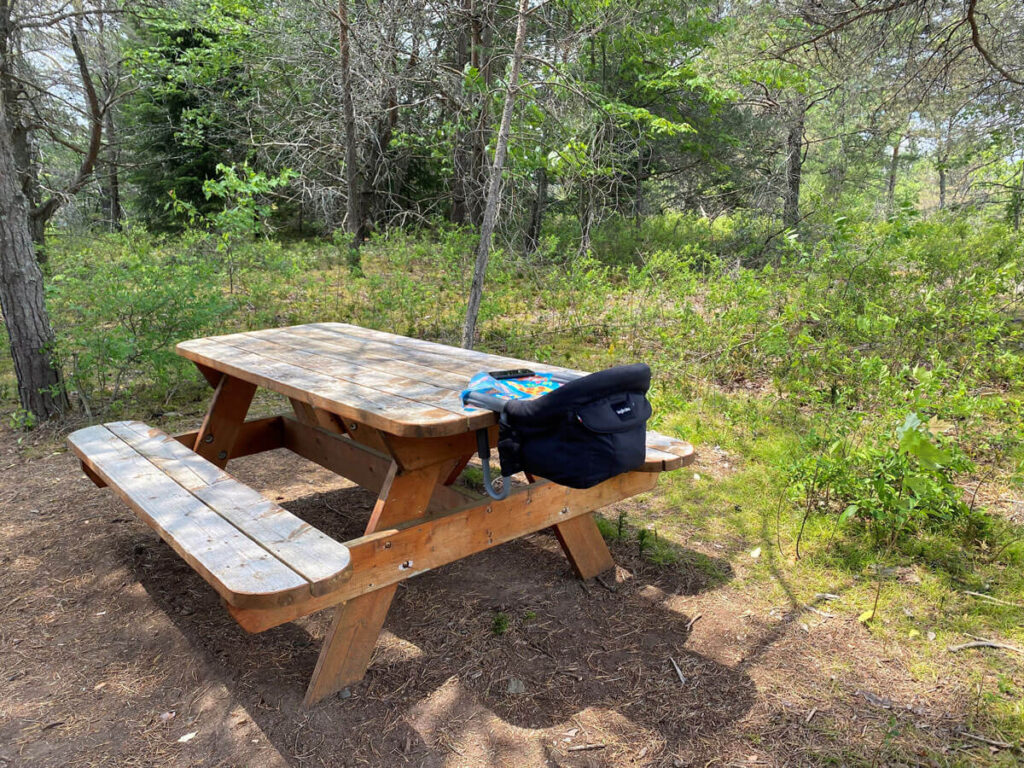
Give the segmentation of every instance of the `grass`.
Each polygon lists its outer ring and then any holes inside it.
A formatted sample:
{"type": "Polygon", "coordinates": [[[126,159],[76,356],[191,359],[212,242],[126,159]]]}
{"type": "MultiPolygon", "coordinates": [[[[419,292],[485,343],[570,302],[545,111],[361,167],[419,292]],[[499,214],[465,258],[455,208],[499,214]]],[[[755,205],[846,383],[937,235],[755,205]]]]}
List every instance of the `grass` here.
{"type": "MultiPolygon", "coordinates": [[[[596,258],[529,263],[506,251],[496,254],[485,293],[480,349],[587,369],[643,358],[656,371],[653,429],[685,437],[698,447],[700,462],[691,469],[665,476],[637,513],[598,519],[603,535],[655,567],[687,570],[743,596],[749,611],[813,607],[853,620],[871,610],[881,580],[878,608],[863,630],[900,658],[923,687],[950,683],[971,694],[971,727],[1011,743],[1024,743],[1024,658],[1007,651],[947,651],[973,634],[1024,647],[1024,609],[971,596],[969,590],[1011,603],[1024,603],[1024,389],[1024,332],[1020,318],[1021,240],[994,223],[972,229],[939,223],[866,225],[847,242],[791,243],[767,265],[745,266],[727,239],[704,242],[699,225],[680,220],[679,247],[616,254],[609,235],[596,258]],[[839,518],[845,502],[800,478],[800,462],[820,466],[837,440],[858,446],[895,444],[894,431],[911,411],[936,427],[935,441],[963,452],[975,469],[951,474],[980,514],[983,526],[969,535],[962,528],[917,526],[888,547],[876,546],[866,517],[839,518]],[[815,596],[826,593],[841,596],[824,604],[815,596]]],[[[192,413],[205,396],[205,386],[167,349],[179,338],[271,325],[339,320],[457,344],[472,251],[472,233],[443,229],[433,232],[399,232],[366,245],[362,275],[351,275],[333,246],[325,243],[255,244],[238,259],[236,292],[203,299],[209,272],[201,235],[165,240],[140,233],[61,243],[51,254],[51,306],[60,336],[59,349],[77,402],[89,403],[95,415],[171,418],[167,412],[192,413]],[[111,274],[91,268],[100,263],[137,276],[139,286],[165,281],[169,290],[197,297],[170,313],[146,291],[107,286],[111,274]],[[183,251],[196,257],[195,269],[177,257],[183,251]]],[[[0,398],[16,421],[15,382],[5,354],[0,365],[0,398]]],[[[500,611],[493,616],[492,633],[505,634],[512,620],[500,611]]],[[[1010,753],[999,750],[983,759],[1003,765],[1010,753]]],[[[468,469],[467,483],[480,485],[479,469],[468,469]]],[[[881,736],[881,749],[902,737],[881,736]]]]}

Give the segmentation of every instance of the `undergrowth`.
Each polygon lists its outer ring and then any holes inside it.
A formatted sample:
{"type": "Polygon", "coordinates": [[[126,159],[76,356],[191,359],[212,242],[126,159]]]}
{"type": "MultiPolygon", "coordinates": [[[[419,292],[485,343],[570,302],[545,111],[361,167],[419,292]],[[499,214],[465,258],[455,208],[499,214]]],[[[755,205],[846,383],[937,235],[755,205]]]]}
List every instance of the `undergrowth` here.
{"type": "MultiPolygon", "coordinates": [[[[837,223],[829,237],[809,245],[792,236],[765,241],[757,221],[669,214],[640,224],[612,220],[595,235],[593,253],[571,257],[557,222],[531,257],[500,250],[493,255],[481,311],[479,349],[586,369],[643,359],[655,369],[653,428],[685,436],[707,457],[727,457],[727,467],[711,478],[684,471],[666,476],[652,504],[660,507],[659,522],[603,520],[605,536],[625,541],[653,564],[721,572],[714,559],[673,543],[679,533],[719,543],[721,558],[743,558],[753,582],[790,596],[838,592],[875,632],[915,648],[917,674],[931,675],[948,639],[989,634],[1024,645],[1024,610],[968,593],[1019,604],[1024,597],[1024,505],[997,501],[1019,498],[1024,487],[1024,239],[1003,225],[947,218],[837,223]]],[[[474,233],[442,225],[425,231],[394,231],[372,238],[363,248],[361,271],[352,272],[347,251],[330,241],[279,242],[256,235],[235,237],[226,257],[223,237],[198,230],[170,238],[132,229],[119,234],[51,240],[46,270],[59,357],[73,401],[86,418],[156,411],[207,396],[195,372],[173,352],[174,342],[201,335],[317,321],[342,321],[457,344],[471,270],[474,233]]],[[[1001,659],[993,657],[988,716],[1003,733],[1024,735],[1019,692],[1024,684],[1001,659]]],[[[5,348],[0,365],[0,395],[16,422],[16,391],[5,348]]]]}

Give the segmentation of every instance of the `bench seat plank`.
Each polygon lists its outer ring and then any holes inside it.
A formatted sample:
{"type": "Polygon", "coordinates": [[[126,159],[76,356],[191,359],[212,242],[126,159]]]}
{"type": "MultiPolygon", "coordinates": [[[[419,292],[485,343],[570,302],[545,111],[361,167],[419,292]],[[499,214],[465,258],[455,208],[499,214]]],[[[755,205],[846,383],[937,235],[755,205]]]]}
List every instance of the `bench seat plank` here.
{"type": "Polygon", "coordinates": [[[82,429],[69,436],[69,444],[84,464],[99,476],[234,607],[263,608],[285,605],[327,593],[347,578],[350,561],[347,547],[330,539],[160,431],[137,422],[116,422],[82,429]]]}
{"type": "Polygon", "coordinates": [[[312,595],[320,595],[330,591],[348,575],[349,553],[346,547],[263,496],[257,491],[239,482],[226,472],[196,454],[167,434],[136,421],[111,423],[106,426],[232,524],[310,582],[312,595]]]}

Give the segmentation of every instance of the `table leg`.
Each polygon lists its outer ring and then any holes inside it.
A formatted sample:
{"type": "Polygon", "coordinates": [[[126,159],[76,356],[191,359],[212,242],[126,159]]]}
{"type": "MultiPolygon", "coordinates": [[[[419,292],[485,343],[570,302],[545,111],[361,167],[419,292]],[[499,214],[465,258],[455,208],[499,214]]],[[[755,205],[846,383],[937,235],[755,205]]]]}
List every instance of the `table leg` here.
{"type": "MultiPolygon", "coordinates": [[[[393,584],[352,599],[336,608],[331,627],[326,637],[304,700],[304,705],[308,707],[325,697],[362,679],[370,662],[372,652],[398,585],[393,584]]],[[[401,473],[393,461],[366,530],[367,535],[423,515],[438,481],[441,464],[401,473]]]]}
{"type": "Polygon", "coordinates": [[[594,513],[577,516],[553,527],[557,538],[577,575],[582,579],[589,579],[615,566],[612,556],[594,519],[594,513]]]}
{"type": "MultiPolygon", "coordinates": [[[[615,563],[594,518],[594,513],[589,513],[552,526],[558,540],[573,569],[579,578],[586,580],[614,567],[615,563]]],[[[531,484],[536,482],[536,478],[526,472],[527,479],[531,484]]]]}
{"type": "Polygon", "coordinates": [[[225,467],[244,421],[256,389],[256,385],[224,374],[218,384],[210,406],[198,433],[193,450],[197,453],[221,468],[225,467]]]}

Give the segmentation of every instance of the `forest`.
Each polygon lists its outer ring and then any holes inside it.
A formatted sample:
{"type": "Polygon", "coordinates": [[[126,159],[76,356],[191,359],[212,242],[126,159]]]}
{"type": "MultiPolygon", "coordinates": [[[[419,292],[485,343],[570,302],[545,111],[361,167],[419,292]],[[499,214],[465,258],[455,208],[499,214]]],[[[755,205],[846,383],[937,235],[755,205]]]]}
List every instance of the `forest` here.
{"type": "MultiPolygon", "coordinates": [[[[714,765],[1015,766],[1024,756],[1024,4],[998,0],[0,0],[0,433],[5,595],[27,594],[0,608],[0,655],[18,669],[0,703],[0,765],[349,765],[442,765],[667,766],[714,765]],[[584,371],[643,360],[654,370],[652,429],[692,442],[699,456],[693,468],[665,475],[651,494],[605,510],[597,525],[636,589],[617,593],[638,625],[655,620],[637,606],[686,612],[689,657],[667,656],[590,667],[608,688],[588,687],[562,650],[537,650],[545,609],[495,586],[480,600],[406,595],[406,604],[459,616],[488,662],[468,654],[433,671],[373,683],[362,715],[345,699],[298,725],[294,702],[264,707],[256,661],[201,706],[199,682],[177,680],[173,661],[121,668],[108,688],[43,680],[71,657],[54,642],[29,661],[17,637],[48,637],[94,558],[114,582],[150,567],[113,560],[111,540],[76,528],[79,468],[62,449],[66,434],[87,424],[132,417],[178,431],[201,421],[210,387],[174,344],[202,336],[333,321],[584,371]],[[549,685],[529,678],[523,695],[486,670],[517,666],[525,649],[559,659],[549,685]],[[231,731],[239,706],[249,715],[242,740],[202,741],[231,731]],[[468,704],[433,701],[451,682],[468,704]],[[101,739],[101,725],[123,734],[116,749],[101,739]],[[177,700],[142,683],[160,678],[177,700]]],[[[167,656],[201,649],[206,669],[221,656],[245,658],[256,641],[197,624],[192,609],[167,624],[167,656]]],[[[80,654],[97,671],[109,637],[94,626],[100,582],[91,574],[80,654]]],[[[399,617],[435,663],[459,643],[420,629],[410,607],[399,617]]],[[[410,642],[395,638],[379,655],[394,665],[410,642]]],[[[121,548],[145,540],[123,532],[121,548]]],[[[586,616],[598,626],[604,602],[586,616]]]]}

